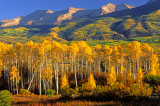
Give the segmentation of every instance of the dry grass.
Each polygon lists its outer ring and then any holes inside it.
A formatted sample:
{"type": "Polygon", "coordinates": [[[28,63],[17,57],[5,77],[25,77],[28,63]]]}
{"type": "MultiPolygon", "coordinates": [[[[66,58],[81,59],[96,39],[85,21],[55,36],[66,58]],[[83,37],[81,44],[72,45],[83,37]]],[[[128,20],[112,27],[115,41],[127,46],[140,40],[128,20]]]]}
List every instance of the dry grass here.
{"type": "Polygon", "coordinates": [[[13,96],[14,100],[15,105],[16,104],[21,103],[41,103],[39,102],[43,103],[47,103],[48,101],[57,100],[60,96],[61,95],[56,95],[51,98],[47,98],[49,97],[44,95],[39,96],[41,95],[22,95],[18,94],[20,95],[15,95],[13,96]]]}
{"type": "Polygon", "coordinates": [[[153,106],[160,105],[159,99],[158,101],[152,100],[139,100],[133,101],[135,100],[125,101],[118,102],[110,101],[106,101],[102,102],[94,100],[93,101],[81,99],[65,99],[61,98],[61,95],[56,95],[51,98],[46,97],[48,96],[43,95],[39,96],[40,95],[16,95],[12,96],[14,97],[14,102],[15,100],[14,104],[11,105],[14,106],[107,106],[105,105],[112,106],[117,106],[122,105],[126,106],[130,105],[135,106],[153,106]]]}
{"type": "Polygon", "coordinates": [[[62,96],[60,95],[56,95],[51,98],[46,97],[48,96],[42,95],[41,96],[35,95],[16,95],[12,96],[14,97],[14,102],[13,106],[92,106],[107,105],[119,105],[122,103],[112,102],[114,101],[106,102],[97,102],[93,101],[77,100],[59,100],[61,101],[57,100],[62,96]]]}

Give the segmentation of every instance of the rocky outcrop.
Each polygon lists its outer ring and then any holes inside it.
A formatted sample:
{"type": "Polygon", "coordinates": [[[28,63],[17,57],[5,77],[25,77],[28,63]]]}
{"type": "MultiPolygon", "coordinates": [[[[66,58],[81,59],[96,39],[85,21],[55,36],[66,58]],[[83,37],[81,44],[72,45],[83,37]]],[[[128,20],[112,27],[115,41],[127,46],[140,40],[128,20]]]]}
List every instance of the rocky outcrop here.
{"type": "Polygon", "coordinates": [[[77,8],[71,7],[68,9],[68,13],[60,15],[61,16],[58,16],[56,24],[58,24],[58,25],[62,23],[60,22],[67,20],[71,20],[72,19],[72,15],[78,11],[82,10],[86,10],[84,9],[77,8]]]}
{"type": "Polygon", "coordinates": [[[54,11],[48,10],[47,9],[46,13],[52,13],[50,14],[54,13],[54,11]]]}
{"type": "Polygon", "coordinates": [[[124,10],[129,9],[135,8],[133,7],[135,6],[131,6],[126,4],[115,5],[117,4],[114,4],[110,3],[106,5],[101,7],[102,11],[100,15],[102,15],[110,13],[124,10]]]}
{"type": "Polygon", "coordinates": [[[111,3],[110,3],[106,5],[101,7],[102,11],[100,15],[102,15],[110,13],[115,11],[116,7],[116,5],[111,3]]]}
{"type": "Polygon", "coordinates": [[[0,27],[7,27],[17,25],[19,25],[19,23],[22,18],[23,17],[18,17],[16,18],[8,20],[6,19],[0,21],[0,23],[2,23],[0,27]]]}

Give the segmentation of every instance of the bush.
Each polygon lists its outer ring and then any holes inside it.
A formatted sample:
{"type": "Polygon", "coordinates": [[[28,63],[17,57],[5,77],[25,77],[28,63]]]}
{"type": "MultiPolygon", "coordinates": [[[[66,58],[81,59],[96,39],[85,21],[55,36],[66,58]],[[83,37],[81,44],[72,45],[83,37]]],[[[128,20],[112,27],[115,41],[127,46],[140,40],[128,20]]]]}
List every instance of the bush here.
{"type": "Polygon", "coordinates": [[[137,98],[148,98],[151,94],[153,90],[153,88],[148,85],[150,84],[140,84],[136,83],[129,85],[131,86],[126,86],[124,83],[120,82],[116,82],[113,87],[109,86],[102,86],[98,85],[94,90],[88,91],[83,84],[80,90],[81,96],[86,97],[87,97],[98,100],[98,99],[103,100],[107,100],[118,99],[116,98],[120,99],[137,98]]]}
{"type": "Polygon", "coordinates": [[[33,94],[29,91],[25,89],[20,89],[20,94],[25,95],[30,95],[33,94]]]}
{"type": "Polygon", "coordinates": [[[120,98],[124,98],[128,96],[129,96],[130,89],[131,88],[125,85],[125,84],[121,82],[117,82],[115,85],[114,90],[115,95],[120,98]]]}
{"type": "Polygon", "coordinates": [[[49,89],[47,89],[47,94],[50,99],[51,96],[52,98],[55,93],[55,90],[49,89]]]}
{"type": "Polygon", "coordinates": [[[143,80],[144,82],[151,85],[152,87],[160,85],[160,76],[148,75],[147,74],[143,80]]]}
{"type": "Polygon", "coordinates": [[[75,93],[75,90],[71,88],[67,87],[69,88],[65,88],[61,89],[61,93],[63,97],[68,97],[69,98],[73,96],[71,95],[75,93]]]}
{"type": "Polygon", "coordinates": [[[98,96],[96,97],[103,96],[103,98],[106,94],[107,93],[110,91],[111,91],[111,87],[107,86],[101,86],[99,85],[94,89],[93,96],[98,96]]]}
{"type": "Polygon", "coordinates": [[[0,92],[0,106],[11,106],[11,103],[13,100],[12,94],[7,90],[4,90],[0,92]]]}
{"type": "Polygon", "coordinates": [[[147,84],[142,84],[134,83],[136,84],[132,84],[130,87],[130,96],[135,97],[146,97],[150,96],[153,90],[154,89],[147,84]]]}

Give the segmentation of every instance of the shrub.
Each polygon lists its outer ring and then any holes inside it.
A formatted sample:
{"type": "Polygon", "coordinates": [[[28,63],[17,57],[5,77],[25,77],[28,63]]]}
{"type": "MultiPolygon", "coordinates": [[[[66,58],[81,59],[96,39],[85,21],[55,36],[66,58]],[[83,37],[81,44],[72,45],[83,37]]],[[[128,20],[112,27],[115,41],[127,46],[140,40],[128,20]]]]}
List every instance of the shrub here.
{"type": "Polygon", "coordinates": [[[141,96],[146,97],[150,96],[153,90],[154,89],[147,84],[142,84],[134,83],[136,84],[132,84],[130,87],[130,96],[139,97],[143,97],[141,96]]]}
{"type": "Polygon", "coordinates": [[[66,97],[69,98],[73,96],[71,95],[75,93],[75,90],[71,88],[67,87],[69,88],[65,88],[61,89],[61,93],[63,97],[66,97]]]}
{"type": "Polygon", "coordinates": [[[47,89],[47,94],[49,98],[53,96],[55,94],[55,90],[49,89],[47,89]]]}
{"type": "Polygon", "coordinates": [[[30,95],[33,94],[29,91],[25,89],[20,89],[20,94],[25,95],[30,95]]]}
{"type": "Polygon", "coordinates": [[[111,87],[107,86],[102,86],[98,85],[94,90],[93,95],[92,93],[93,96],[102,97],[106,96],[109,91],[111,91],[111,87]]]}
{"type": "Polygon", "coordinates": [[[96,83],[93,75],[91,73],[88,80],[88,81],[85,85],[87,90],[94,90],[96,87],[96,83]]]}
{"type": "Polygon", "coordinates": [[[88,82],[84,83],[86,84],[81,84],[83,85],[79,88],[79,92],[83,94],[89,93],[93,92],[93,91],[96,87],[96,82],[93,75],[91,73],[89,79],[88,77],[88,82]]]}
{"type": "Polygon", "coordinates": [[[61,76],[61,80],[62,82],[60,88],[62,89],[67,88],[71,87],[70,86],[68,82],[68,78],[66,74],[65,74],[61,76]]]}
{"type": "Polygon", "coordinates": [[[148,75],[147,74],[143,80],[144,82],[151,85],[152,87],[160,85],[160,76],[148,75]]]}
{"type": "Polygon", "coordinates": [[[62,84],[61,82],[60,90],[63,97],[71,97],[72,95],[72,93],[73,95],[75,91],[71,88],[70,87],[69,83],[68,82],[68,78],[66,74],[64,74],[61,78],[62,84]]]}
{"type": "Polygon", "coordinates": [[[74,94],[79,94],[80,88],[79,87],[75,87],[74,94]]]}
{"type": "Polygon", "coordinates": [[[129,96],[130,88],[131,87],[126,86],[124,83],[120,82],[116,82],[114,89],[114,92],[117,97],[122,98],[129,96]]]}
{"type": "Polygon", "coordinates": [[[0,92],[0,106],[11,106],[11,103],[13,100],[12,94],[7,90],[4,90],[0,92]]]}

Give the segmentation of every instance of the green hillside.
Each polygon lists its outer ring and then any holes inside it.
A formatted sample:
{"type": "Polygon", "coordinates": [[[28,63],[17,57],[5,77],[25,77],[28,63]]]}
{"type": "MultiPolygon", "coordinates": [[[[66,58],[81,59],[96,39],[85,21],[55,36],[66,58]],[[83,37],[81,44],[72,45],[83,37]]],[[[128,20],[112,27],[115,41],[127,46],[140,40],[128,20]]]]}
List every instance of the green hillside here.
{"type": "Polygon", "coordinates": [[[40,26],[32,26],[14,27],[2,29],[0,29],[0,41],[6,42],[9,43],[20,42],[24,43],[30,40],[34,41],[35,42],[41,42],[45,40],[53,40],[65,42],[70,41],[77,41],[82,40],[90,42],[92,41],[103,40],[108,42],[112,41],[121,40],[130,41],[137,40],[146,43],[144,42],[151,43],[159,43],[160,27],[160,10],[157,10],[157,11],[150,14],[132,18],[131,16],[127,16],[119,18],[106,17],[90,19],[77,20],[68,22],[59,26],[52,27],[40,26]],[[150,37],[146,39],[146,37],[150,37]],[[145,37],[144,39],[142,38],[145,37]]]}
{"type": "Polygon", "coordinates": [[[144,15],[140,17],[133,18],[129,16],[128,16],[121,18],[115,18],[109,17],[94,19],[79,21],[70,22],[57,27],[55,27],[59,30],[58,35],[62,38],[70,41],[71,40],[108,40],[110,39],[115,40],[119,40],[119,39],[123,40],[138,37],[158,36],[159,36],[160,32],[159,30],[160,26],[159,22],[160,20],[160,10],[159,10],[155,12],[147,15],[144,15]]]}

